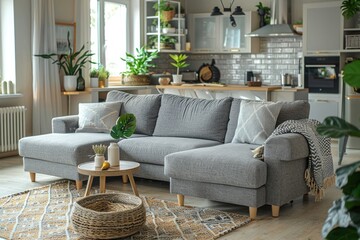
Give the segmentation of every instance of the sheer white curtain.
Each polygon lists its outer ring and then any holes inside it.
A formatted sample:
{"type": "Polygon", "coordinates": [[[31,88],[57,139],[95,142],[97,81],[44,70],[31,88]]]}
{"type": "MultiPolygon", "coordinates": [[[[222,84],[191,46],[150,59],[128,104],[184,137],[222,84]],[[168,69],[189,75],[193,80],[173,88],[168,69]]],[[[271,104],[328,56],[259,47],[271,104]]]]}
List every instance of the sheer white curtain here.
{"type": "MultiPolygon", "coordinates": [[[[60,116],[62,111],[61,100],[61,91],[58,66],[52,63],[52,61],[33,56],[32,60],[33,80],[33,135],[47,133],[51,132],[51,120],[53,117],[60,116]]],[[[32,0],[32,54],[42,54],[53,53],[57,51],[56,42],[55,17],[54,6],[54,0],[32,0]]]]}
{"type": "MultiPolygon", "coordinates": [[[[80,1],[76,1],[76,6],[75,4],[76,9],[75,14],[76,12],[76,23],[77,27],[76,38],[76,45],[78,49],[85,45],[85,49],[89,49],[91,48],[90,37],[90,0],[82,0],[80,1]]],[[[83,69],[82,72],[86,83],[86,87],[89,87],[90,83],[90,79],[89,75],[90,69],[91,68],[90,63],[87,63],[83,69]]]]}

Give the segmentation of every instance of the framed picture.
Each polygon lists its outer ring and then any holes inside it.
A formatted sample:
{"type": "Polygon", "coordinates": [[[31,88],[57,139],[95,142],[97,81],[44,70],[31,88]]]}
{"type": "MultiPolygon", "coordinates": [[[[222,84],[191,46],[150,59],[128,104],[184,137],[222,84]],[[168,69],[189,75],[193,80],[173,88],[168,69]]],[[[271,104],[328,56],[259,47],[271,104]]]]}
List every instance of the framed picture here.
{"type": "Polygon", "coordinates": [[[56,39],[58,54],[67,54],[69,50],[68,47],[67,34],[70,33],[69,40],[70,38],[70,43],[73,50],[74,52],[76,49],[76,23],[67,23],[57,22],[56,25],[56,39]]]}

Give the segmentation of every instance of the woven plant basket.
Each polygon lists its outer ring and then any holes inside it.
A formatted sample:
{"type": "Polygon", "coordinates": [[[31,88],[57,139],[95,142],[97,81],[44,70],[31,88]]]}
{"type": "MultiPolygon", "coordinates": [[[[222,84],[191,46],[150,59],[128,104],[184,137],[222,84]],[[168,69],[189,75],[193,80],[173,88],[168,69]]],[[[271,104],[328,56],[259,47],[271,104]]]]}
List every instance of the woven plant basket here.
{"type": "Polygon", "coordinates": [[[175,10],[171,10],[167,11],[162,11],[161,14],[162,16],[161,17],[164,22],[168,22],[172,20],[175,15],[175,10]]]}
{"type": "Polygon", "coordinates": [[[122,193],[117,194],[98,194],[85,197],[75,202],[72,213],[71,218],[72,223],[75,230],[80,236],[89,238],[106,239],[120,238],[132,235],[139,231],[146,221],[146,211],[141,198],[133,195],[122,193]]]}
{"type": "Polygon", "coordinates": [[[140,85],[149,85],[150,83],[150,77],[147,75],[129,75],[127,76],[123,76],[122,80],[122,84],[127,85],[137,86],[140,85]]]}

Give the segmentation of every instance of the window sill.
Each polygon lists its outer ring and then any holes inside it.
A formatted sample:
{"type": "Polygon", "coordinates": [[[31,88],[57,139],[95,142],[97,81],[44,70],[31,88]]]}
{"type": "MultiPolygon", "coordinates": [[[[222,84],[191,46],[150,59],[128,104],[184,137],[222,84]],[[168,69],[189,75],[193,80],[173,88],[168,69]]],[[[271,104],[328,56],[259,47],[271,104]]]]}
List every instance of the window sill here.
{"type": "Polygon", "coordinates": [[[23,97],[23,95],[19,93],[15,94],[0,94],[0,99],[17,98],[23,97]]]}

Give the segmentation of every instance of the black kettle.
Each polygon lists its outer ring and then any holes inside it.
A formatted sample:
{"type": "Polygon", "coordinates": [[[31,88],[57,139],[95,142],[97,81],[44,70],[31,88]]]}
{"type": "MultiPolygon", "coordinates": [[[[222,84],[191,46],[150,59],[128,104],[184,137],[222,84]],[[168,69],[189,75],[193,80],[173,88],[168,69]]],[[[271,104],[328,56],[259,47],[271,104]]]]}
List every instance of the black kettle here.
{"type": "Polygon", "coordinates": [[[212,59],[211,64],[205,63],[202,64],[198,71],[198,80],[203,83],[219,82],[220,80],[220,71],[215,65],[215,61],[216,60],[212,59]]]}

